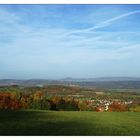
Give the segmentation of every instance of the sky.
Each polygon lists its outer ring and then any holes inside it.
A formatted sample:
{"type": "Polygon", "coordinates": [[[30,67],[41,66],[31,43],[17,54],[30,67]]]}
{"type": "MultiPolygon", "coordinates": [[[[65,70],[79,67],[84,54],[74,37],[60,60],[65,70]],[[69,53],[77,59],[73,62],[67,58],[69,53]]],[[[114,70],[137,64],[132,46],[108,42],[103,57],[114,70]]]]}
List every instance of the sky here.
{"type": "Polygon", "coordinates": [[[0,5],[0,79],[31,79],[35,78],[44,79],[59,79],[68,77],[77,78],[113,77],[121,76],[140,77],[140,5],[96,5],[98,4],[90,5],[60,5],[0,5]]]}

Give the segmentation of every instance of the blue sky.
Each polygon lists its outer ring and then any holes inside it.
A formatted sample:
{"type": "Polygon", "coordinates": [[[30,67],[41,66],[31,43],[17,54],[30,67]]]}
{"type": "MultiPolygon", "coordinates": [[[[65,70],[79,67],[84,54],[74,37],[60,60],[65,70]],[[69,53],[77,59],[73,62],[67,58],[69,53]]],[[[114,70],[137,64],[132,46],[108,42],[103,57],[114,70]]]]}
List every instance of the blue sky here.
{"type": "Polygon", "coordinates": [[[56,79],[68,77],[79,78],[85,78],[121,76],[129,76],[140,77],[140,9],[140,5],[0,5],[0,78],[8,78],[29,79],[31,78],[56,79]]]}

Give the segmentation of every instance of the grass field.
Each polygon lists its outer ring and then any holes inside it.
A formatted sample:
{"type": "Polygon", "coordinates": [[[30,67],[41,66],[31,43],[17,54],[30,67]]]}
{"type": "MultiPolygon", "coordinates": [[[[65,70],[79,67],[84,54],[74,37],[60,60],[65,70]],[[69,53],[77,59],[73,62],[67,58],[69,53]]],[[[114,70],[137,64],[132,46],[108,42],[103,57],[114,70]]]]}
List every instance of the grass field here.
{"type": "Polygon", "coordinates": [[[74,112],[62,111],[58,112],[54,111],[50,111],[30,110],[24,110],[22,111],[0,111],[0,135],[48,135],[55,136],[59,135],[63,136],[68,135],[74,136],[72,135],[78,135],[85,136],[83,135],[98,136],[105,136],[105,135],[109,136],[114,135],[114,136],[121,135],[121,136],[126,135],[139,135],[140,137],[140,113],[126,112],[121,113],[115,112],[110,113],[108,112],[104,112],[100,113],[96,112],[74,112]]]}

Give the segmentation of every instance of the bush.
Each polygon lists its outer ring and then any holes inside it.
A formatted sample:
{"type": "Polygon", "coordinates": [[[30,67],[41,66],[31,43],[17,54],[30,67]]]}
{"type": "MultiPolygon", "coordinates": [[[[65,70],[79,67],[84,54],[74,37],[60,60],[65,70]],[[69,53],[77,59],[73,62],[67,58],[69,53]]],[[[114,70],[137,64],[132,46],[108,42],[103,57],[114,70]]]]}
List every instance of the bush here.
{"type": "Polygon", "coordinates": [[[140,106],[137,106],[135,107],[128,109],[133,112],[140,112],[140,106]]]}
{"type": "Polygon", "coordinates": [[[113,102],[109,107],[108,111],[114,111],[121,112],[128,111],[128,109],[127,105],[116,102],[113,102]]]}

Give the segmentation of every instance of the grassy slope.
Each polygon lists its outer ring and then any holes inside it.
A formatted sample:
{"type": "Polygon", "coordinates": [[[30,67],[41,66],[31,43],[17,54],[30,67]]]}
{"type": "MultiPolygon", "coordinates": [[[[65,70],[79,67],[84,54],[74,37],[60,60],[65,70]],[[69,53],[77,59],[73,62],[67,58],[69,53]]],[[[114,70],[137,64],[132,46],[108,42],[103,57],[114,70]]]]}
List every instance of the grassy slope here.
{"type": "Polygon", "coordinates": [[[0,111],[0,135],[94,135],[140,135],[140,113],[134,113],[130,112],[120,113],[115,112],[111,113],[103,112],[105,113],[89,112],[69,112],[63,111],[59,112],[51,111],[43,111],[27,110],[25,111],[0,111]]]}

